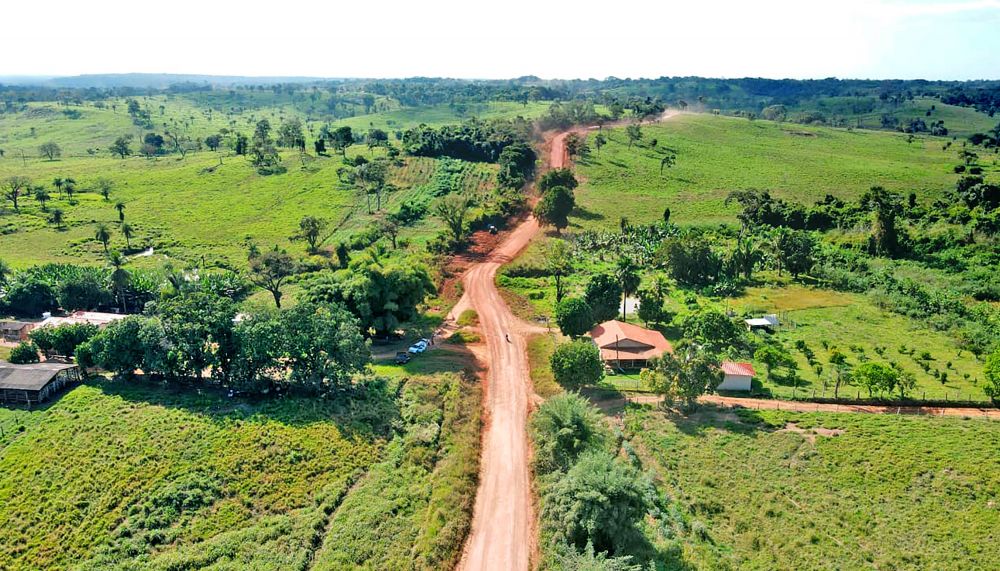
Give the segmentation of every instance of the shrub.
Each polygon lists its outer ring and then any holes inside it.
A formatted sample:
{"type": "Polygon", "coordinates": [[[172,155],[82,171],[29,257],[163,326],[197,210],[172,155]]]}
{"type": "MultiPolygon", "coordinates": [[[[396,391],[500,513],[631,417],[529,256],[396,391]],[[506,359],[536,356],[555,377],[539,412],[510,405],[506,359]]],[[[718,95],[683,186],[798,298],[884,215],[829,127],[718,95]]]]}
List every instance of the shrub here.
{"type": "Polygon", "coordinates": [[[25,340],[12,349],[9,358],[9,362],[13,364],[27,364],[40,362],[38,351],[38,347],[32,342],[25,340]]]}
{"type": "Polygon", "coordinates": [[[608,435],[603,427],[599,412],[587,400],[575,393],[564,393],[553,397],[540,406],[531,419],[531,431],[536,450],[534,462],[539,472],[545,474],[559,470],[566,470],[583,452],[602,449],[607,441],[608,435]]]}
{"type": "Polygon", "coordinates": [[[602,451],[583,454],[577,463],[547,490],[544,497],[543,520],[556,539],[564,541],[582,550],[590,543],[596,551],[606,551],[613,555],[622,553],[637,537],[636,525],[648,511],[651,483],[633,467],[615,459],[611,454],[602,451]]]}

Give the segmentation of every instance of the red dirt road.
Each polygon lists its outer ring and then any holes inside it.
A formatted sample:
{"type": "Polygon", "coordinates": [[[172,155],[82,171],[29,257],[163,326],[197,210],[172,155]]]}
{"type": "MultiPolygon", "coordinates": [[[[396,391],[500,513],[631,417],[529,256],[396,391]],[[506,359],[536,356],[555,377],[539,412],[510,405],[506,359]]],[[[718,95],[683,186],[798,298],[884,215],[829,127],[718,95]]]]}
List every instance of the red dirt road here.
{"type": "Polygon", "coordinates": [[[474,265],[464,276],[464,296],[454,310],[459,312],[470,305],[477,312],[488,355],[488,377],[485,402],[487,424],[482,443],[479,487],[474,510],[472,527],[459,568],[463,570],[527,570],[533,548],[533,517],[529,465],[529,448],[526,425],[532,389],[526,353],[526,339],[521,322],[512,314],[494,285],[496,271],[520,252],[537,232],[538,225],[534,218],[527,218],[484,262],[474,265]]]}
{"type": "MultiPolygon", "coordinates": [[[[528,570],[534,548],[534,516],[532,506],[529,464],[529,447],[526,424],[533,391],[526,353],[525,324],[513,315],[495,287],[495,274],[500,267],[511,260],[526,247],[540,228],[534,217],[529,217],[482,263],[472,266],[463,277],[464,295],[451,313],[456,316],[469,307],[477,311],[488,354],[488,376],[485,402],[487,423],[482,443],[479,487],[474,510],[472,527],[458,569],[463,571],[484,570],[528,570]]],[[[566,166],[565,138],[569,132],[554,135],[549,144],[549,166],[555,168],[566,166]]]]}
{"type": "MultiPolygon", "coordinates": [[[[539,231],[539,224],[530,215],[482,262],[472,265],[463,276],[464,294],[449,315],[448,321],[454,320],[467,308],[476,310],[486,346],[488,372],[484,404],[485,427],[481,451],[480,477],[471,529],[458,569],[463,571],[484,570],[528,570],[535,547],[534,521],[529,468],[530,451],[526,425],[533,395],[526,349],[527,336],[538,329],[514,316],[495,287],[495,276],[498,269],[516,257],[539,231]]],[[[554,134],[548,144],[548,167],[555,168],[569,166],[564,141],[569,132],[554,134]]],[[[666,119],[675,113],[667,112],[659,119],[666,119]]],[[[581,128],[574,131],[583,132],[588,129],[581,128]]]]}

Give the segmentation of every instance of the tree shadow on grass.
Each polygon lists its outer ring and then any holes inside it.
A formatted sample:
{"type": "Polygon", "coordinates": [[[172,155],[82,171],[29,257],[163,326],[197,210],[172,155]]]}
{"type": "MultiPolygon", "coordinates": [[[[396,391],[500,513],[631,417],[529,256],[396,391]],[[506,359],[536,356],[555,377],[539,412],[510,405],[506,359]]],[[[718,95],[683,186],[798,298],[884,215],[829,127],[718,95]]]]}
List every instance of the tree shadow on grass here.
{"type": "Polygon", "coordinates": [[[710,430],[721,430],[731,433],[750,435],[766,427],[758,413],[752,409],[734,408],[709,404],[699,404],[694,410],[686,412],[671,410],[664,413],[680,432],[692,436],[701,436],[710,430]]]}
{"type": "Polygon", "coordinates": [[[383,379],[374,379],[335,396],[327,397],[299,394],[277,394],[254,396],[228,396],[228,389],[215,385],[200,385],[151,381],[140,376],[132,380],[112,379],[91,380],[87,384],[96,388],[106,395],[120,398],[129,402],[183,410],[222,425],[241,422],[256,423],[275,422],[291,426],[302,427],[318,423],[334,423],[345,438],[362,438],[367,440],[390,437],[393,423],[400,416],[395,398],[399,384],[383,379]]]}
{"type": "Polygon", "coordinates": [[[573,210],[571,214],[574,217],[582,220],[593,221],[603,220],[606,218],[603,214],[587,210],[583,207],[578,205],[573,210]]]}

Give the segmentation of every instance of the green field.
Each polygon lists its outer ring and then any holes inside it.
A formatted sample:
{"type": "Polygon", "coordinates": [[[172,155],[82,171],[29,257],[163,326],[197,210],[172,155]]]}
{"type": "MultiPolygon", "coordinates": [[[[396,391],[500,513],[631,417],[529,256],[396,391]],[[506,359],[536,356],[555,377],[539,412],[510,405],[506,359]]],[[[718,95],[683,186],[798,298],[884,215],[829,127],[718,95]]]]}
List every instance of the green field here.
{"type": "Polygon", "coordinates": [[[811,204],[829,194],[845,199],[855,198],[875,184],[904,193],[915,192],[920,199],[941,197],[945,189],[952,188],[957,178],[952,169],[958,163],[957,147],[944,151],[942,147],[948,139],[922,136],[909,143],[905,134],[875,131],[838,129],[698,114],[677,116],[661,124],[642,127],[643,139],[630,149],[623,128],[605,129],[609,144],[576,163],[579,175],[586,181],[576,190],[578,212],[570,218],[574,228],[616,228],[622,215],[637,224],[659,220],[665,207],[671,208],[674,221],[680,224],[711,224],[735,221],[736,205],[724,206],[725,197],[734,189],[766,189],[775,197],[811,204]],[[677,154],[676,165],[659,174],[661,155],[668,149],[677,154]],[[652,139],[658,140],[655,149],[650,146],[652,139]]]}
{"type": "Polygon", "coordinates": [[[260,402],[235,400],[210,392],[105,382],[77,387],[47,406],[30,411],[0,407],[0,546],[0,567],[7,569],[126,569],[235,568],[276,569],[298,568],[319,552],[319,568],[336,568],[336,558],[324,554],[334,551],[358,565],[382,568],[406,564],[430,568],[455,559],[471,515],[470,499],[477,469],[479,390],[455,374],[430,377],[409,377],[400,386],[400,397],[375,392],[346,406],[323,400],[294,398],[260,402]],[[371,492],[404,477],[408,487],[393,486],[394,496],[371,492]],[[345,517],[351,531],[364,537],[343,534],[345,517]],[[339,508],[362,503],[367,511],[339,508]]]}
{"type": "Polygon", "coordinates": [[[1000,423],[977,419],[841,414],[799,414],[770,411],[733,413],[709,409],[684,417],[645,408],[629,407],[625,417],[626,435],[663,493],[679,508],[673,519],[684,522],[677,537],[665,537],[649,525],[645,532],[660,553],[671,553],[685,569],[991,569],[1000,558],[995,534],[1000,524],[996,498],[1000,491],[1000,466],[996,452],[1000,443],[1000,423]]]}
{"type": "MultiPolygon", "coordinates": [[[[904,370],[914,375],[917,387],[909,395],[916,398],[985,401],[986,397],[981,388],[983,365],[970,352],[961,350],[954,338],[920,321],[883,310],[876,306],[868,296],[842,293],[796,285],[749,288],[744,296],[732,300],[729,305],[739,313],[746,311],[756,314],[779,313],[785,322],[775,335],[791,352],[797,363],[801,380],[796,387],[784,382],[780,384],[768,379],[763,364],[754,363],[762,389],[776,396],[832,396],[835,381],[828,358],[834,347],[849,356],[849,364],[856,365],[863,359],[884,363],[895,362],[904,370]],[[796,342],[802,340],[813,350],[824,371],[818,372],[809,365],[805,356],[794,348],[796,342]],[[919,357],[924,351],[931,355],[926,372],[921,365],[919,357]],[[936,369],[948,374],[944,384],[932,374],[936,369]]],[[[840,395],[850,397],[868,397],[863,389],[844,387],[840,395]]]]}
{"type": "MultiPolygon", "coordinates": [[[[126,202],[125,218],[136,230],[133,249],[152,247],[155,253],[150,259],[134,258],[134,262],[152,266],[164,262],[164,256],[199,263],[239,267],[245,263],[245,241],[252,239],[261,245],[275,244],[300,250],[288,238],[297,231],[299,220],[307,214],[327,219],[336,232],[327,245],[372,225],[373,217],[368,215],[363,194],[339,182],[335,171],[343,165],[339,156],[308,158],[303,162],[291,151],[284,153],[287,174],[260,176],[241,156],[221,159],[213,152],[190,153],[183,161],[172,155],[153,160],[135,157],[120,161],[106,156],[65,159],[53,162],[33,160],[26,167],[9,159],[0,161],[0,179],[20,174],[48,187],[52,197],[46,213],[30,196],[23,199],[20,215],[6,205],[6,214],[0,218],[0,250],[8,264],[21,266],[50,261],[103,264],[103,248],[93,237],[97,222],[112,226],[112,248],[126,249],[125,239],[117,229],[118,213],[113,206],[120,200],[126,202]],[[92,189],[96,178],[108,177],[115,185],[109,202],[93,191],[75,193],[72,204],[52,187],[54,177],[74,177],[81,189],[92,189]],[[57,207],[66,213],[63,229],[47,221],[50,212],[57,207]]],[[[407,199],[433,199],[437,172],[446,184],[470,194],[492,189],[495,166],[451,160],[448,164],[457,166],[457,174],[439,170],[442,160],[414,157],[393,168],[389,179],[400,189],[389,194],[384,207],[391,212],[407,199]]],[[[422,243],[435,233],[436,223],[430,218],[402,230],[401,237],[422,243]]],[[[348,154],[371,156],[367,149],[355,145],[348,154]]]]}

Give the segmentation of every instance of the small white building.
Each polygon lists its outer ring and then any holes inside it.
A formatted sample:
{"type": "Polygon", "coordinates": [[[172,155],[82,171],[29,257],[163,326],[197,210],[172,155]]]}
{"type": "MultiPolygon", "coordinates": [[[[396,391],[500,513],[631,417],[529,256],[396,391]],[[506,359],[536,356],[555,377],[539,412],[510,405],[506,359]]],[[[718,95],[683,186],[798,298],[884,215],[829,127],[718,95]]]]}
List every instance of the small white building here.
{"type": "Polygon", "coordinates": [[[57,327],[70,324],[91,324],[96,326],[102,328],[115,321],[123,319],[128,315],[87,311],[76,311],[64,317],[48,315],[37,327],[57,327]]]}
{"type": "Polygon", "coordinates": [[[747,392],[751,391],[752,384],[752,380],[755,375],[755,371],[750,363],[742,362],[722,361],[721,368],[724,374],[724,380],[717,386],[716,390],[731,391],[743,391],[747,392]]]}
{"type": "Polygon", "coordinates": [[[779,326],[779,321],[776,315],[771,314],[760,318],[750,318],[744,320],[749,331],[752,331],[760,329],[773,330],[779,326]]]}

